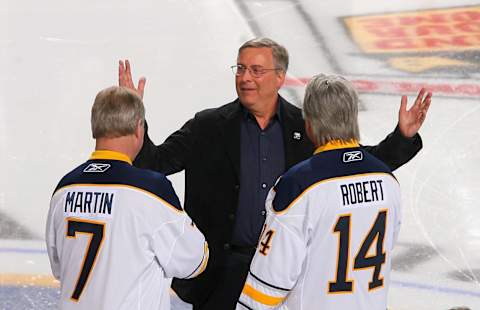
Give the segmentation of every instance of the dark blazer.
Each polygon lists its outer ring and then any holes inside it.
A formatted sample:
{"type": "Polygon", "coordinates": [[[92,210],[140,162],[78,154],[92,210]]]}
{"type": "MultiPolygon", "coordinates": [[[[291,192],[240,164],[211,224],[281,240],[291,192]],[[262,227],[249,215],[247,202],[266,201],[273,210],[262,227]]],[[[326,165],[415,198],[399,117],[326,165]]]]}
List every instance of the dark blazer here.
{"type": "MultiPolygon", "coordinates": [[[[240,123],[242,114],[239,99],[218,108],[205,110],[198,113],[180,129],[168,137],[163,144],[155,146],[146,133],[144,146],[134,162],[134,166],[156,170],[168,175],[185,169],[185,210],[205,236],[210,248],[210,258],[206,270],[199,277],[189,280],[174,279],[172,286],[182,299],[191,303],[200,303],[209,296],[216,284],[220,267],[224,261],[225,255],[229,249],[238,201],[240,154],[240,123]]],[[[279,96],[280,112],[284,141],[286,170],[311,156],[315,147],[306,136],[301,110],[279,96]]],[[[422,147],[421,139],[418,135],[411,139],[405,139],[397,129],[377,146],[365,147],[368,151],[383,161],[394,170],[411,159],[422,147]]]]}

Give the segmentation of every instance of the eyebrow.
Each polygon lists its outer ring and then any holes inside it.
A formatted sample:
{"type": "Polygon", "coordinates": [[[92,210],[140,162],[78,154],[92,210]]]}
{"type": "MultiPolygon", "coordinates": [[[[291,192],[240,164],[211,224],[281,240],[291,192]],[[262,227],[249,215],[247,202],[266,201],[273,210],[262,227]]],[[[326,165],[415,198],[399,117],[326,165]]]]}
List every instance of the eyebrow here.
{"type": "Polygon", "coordinates": [[[240,66],[254,68],[263,68],[266,66],[260,65],[255,64],[250,66],[244,65],[246,64],[237,63],[237,66],[240,66]]]}

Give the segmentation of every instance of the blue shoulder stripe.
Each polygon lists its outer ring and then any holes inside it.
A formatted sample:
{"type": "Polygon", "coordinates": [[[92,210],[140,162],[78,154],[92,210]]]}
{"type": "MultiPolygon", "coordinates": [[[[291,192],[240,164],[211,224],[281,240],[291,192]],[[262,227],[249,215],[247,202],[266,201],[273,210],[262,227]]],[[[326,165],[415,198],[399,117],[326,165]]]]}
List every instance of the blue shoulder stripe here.
{"type": "Polygon", "coordinates": [[[321,152],[294,166],[286,172],[275,186],[276,195],[273,202],[273,209],[277,212],[283,211],[298,197],[313,184],[330,179],[346,176],[371,173],[385,173],[390,175],[395,178],[388,166],[361,148],[347,148],[345,149],[339,149],[321,152]],[[351,161],[351,157],[344,156],[353,153],[361,154],[357,158],[351,161]]]}
{"type": "Polygon", "coordinates": [[[79,166],[62,178],[55,190],[54,193],[61,188],[72,185],[79,184],[118,185],[125,185],[143,190],[152,194],[158,197],[179,210],[183,211],[179,200],[170,182],[163,174],[149,170],[136,168],[125,162],[116,160],[90,160],[79,166]]]}

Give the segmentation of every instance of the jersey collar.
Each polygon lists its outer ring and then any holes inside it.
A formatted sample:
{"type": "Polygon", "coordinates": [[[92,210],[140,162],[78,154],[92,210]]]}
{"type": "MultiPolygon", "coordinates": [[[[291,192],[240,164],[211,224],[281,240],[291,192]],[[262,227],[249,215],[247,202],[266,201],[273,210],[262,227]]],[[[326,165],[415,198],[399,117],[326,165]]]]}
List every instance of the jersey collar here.
{"type": "Polygon", "coordinates": [[[126,155],[122,153],[114,151],[106,150],[95,150],[91,155],[90,160],[102,159],[105,160],[117,160],[126,162],[132,165],[132,162],[130,158],[126,155]]]}
{"type": "Polygon", "coordinates": [[[315,150],[314,154],[317,154],[321,152],[333,150],[337,149],[350,148],[358,147],[361,145],[359,145],[357,140],[352,139],[352,140],[347,141],[339,140],[334,140],[330,141],[323,145],[319,147],[315,150]]]}

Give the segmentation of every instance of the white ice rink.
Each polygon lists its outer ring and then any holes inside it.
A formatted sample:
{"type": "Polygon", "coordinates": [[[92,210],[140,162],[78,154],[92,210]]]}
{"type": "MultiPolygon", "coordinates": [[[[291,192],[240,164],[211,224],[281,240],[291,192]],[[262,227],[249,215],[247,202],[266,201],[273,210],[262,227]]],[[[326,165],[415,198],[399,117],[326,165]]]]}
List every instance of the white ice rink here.
{"type": "MultiPolygon", "coordinates": [[[[401,94],[407,94],[411,103],[420,86],[424,85],[433,90],[434,96],[427,120],[420,132],[424,143],[423,149],[412,161],[394,172],[401,184],[404,204],[403,224],[394,258],[394,268],[389,296],[389,308],[393,310],[422,309],[445,309],[462,305],[480,309],[480,55],[480,2],[460,0],[394,0],[390,1],[358,0],[142,0],[66,1],[0,0],[0,259],[0,309],[53,309],[56,296],[45,250],[43,234],[50,196],[58,181],[66,172],[87,159],[94,146],[90,133],[89,115],[94,96],[100,89],[117,83],[118,59],[130,59],[135,77],[147,76],[145,99],[151,138],[159,143],[201,109],[219,106],[236,98],[233,75],[229,67],[236,63],[237,48],[245,41],[256,36],[268,36],[286,46],[290,53],[289,78],[281,93],[300,107],[304,81],[316,73],[338,73],[354,80],[361,94],[360,124],[363,144],[376,144],[395,128],[401,94]]],[[[183,174],[172,176],[178,195],[183,197],[183,174]]]]}

